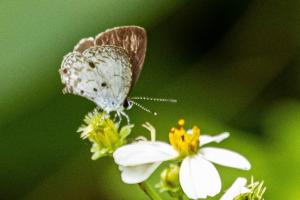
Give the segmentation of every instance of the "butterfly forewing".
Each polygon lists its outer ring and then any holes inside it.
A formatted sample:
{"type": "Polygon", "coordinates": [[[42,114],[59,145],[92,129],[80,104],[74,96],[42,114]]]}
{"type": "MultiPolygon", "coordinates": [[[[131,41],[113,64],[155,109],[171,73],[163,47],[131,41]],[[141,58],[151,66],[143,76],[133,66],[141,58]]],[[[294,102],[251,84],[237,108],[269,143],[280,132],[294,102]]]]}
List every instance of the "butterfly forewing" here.
{"type": "Polygon", "coordinates": [[[74,47],[74,51],[80,52],[81,53],[85,51],[87,49],[91,47],[95,46],[94,43],[94,38],[90,37],[89,38],[85,38],[80,40],[76,46],[74,47]]]}
{"type": "Polygon", "coordinates": [[[130,58],[132,66],[132,85],[133,87],[139,77],[144,62],[147,44],[147,36],[145,31],[143,28],[136,26],[124,26],[122,27],[118,27],[111,29],[105,31],[96,36],[95,41],[95,45],[111,45],[120,47],[126,50],[130,58]]]}
{"type": "Polygon", "coordinates": [[[82,54],[78,52],[73,52],[66,55],[62,63],[61,70],[60,70],[62,81],[66,86],[65,91],[71,93],[82,96],[95,102],[99,107],[108,112],[117,110],[121,107],[129,92],[132,80],[132,75],[130,59],[124,49],[118,47],[105,45],[103,46],[96,46],[86,49],[82,54]]]}

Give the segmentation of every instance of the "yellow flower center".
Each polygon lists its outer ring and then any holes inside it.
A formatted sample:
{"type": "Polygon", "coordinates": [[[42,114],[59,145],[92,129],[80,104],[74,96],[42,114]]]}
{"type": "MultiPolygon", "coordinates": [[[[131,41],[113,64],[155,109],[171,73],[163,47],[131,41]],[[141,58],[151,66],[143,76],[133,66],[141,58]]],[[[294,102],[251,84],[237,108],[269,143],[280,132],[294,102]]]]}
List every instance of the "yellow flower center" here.
{"type": "Polygon", "coordinates": [[[185,121],[181,118],[178,122],[178,127],[176,128],[172,128],[169,133],[169,137],[170,143],[181,155],[181,156],[185,156],[194,154],[198,151],[199,147],[199,143],[200,129],[196,126],[195,126],[190,130],[186,131],[184,128],[185,121]]]}

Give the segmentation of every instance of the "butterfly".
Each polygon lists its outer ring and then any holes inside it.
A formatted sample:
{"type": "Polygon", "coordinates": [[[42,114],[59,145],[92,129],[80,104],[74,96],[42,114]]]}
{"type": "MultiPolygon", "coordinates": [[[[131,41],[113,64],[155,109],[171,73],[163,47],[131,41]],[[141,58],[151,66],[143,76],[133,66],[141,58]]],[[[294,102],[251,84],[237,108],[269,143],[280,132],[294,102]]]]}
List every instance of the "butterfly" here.
{"type": "MultiPolygon", "coordinates": [[[[99,108],[107,113],[115,111],[121,120],[122,115],[126,117],[129,124],[129,118],[123,109],[129,109],[134,104],[149,112],[149,110],[140,105],[128,98],[128,94],[136,83],[142,70],[146,52],[147,44],[147,35],[144,28],[137,26],[122,26],[106,30],[99,34],[94,38],[91,37],[80,40],[78,44],[74,47],[73,51],[64,56],[59,72],[61,77],[62,82],[65,86],[63,90],[64,93],[70,93],[84,97],[94,102],[99,108]]],[[[145,99],[167,101],[169,100],[141,97],[139,99],[145,99]]]]}

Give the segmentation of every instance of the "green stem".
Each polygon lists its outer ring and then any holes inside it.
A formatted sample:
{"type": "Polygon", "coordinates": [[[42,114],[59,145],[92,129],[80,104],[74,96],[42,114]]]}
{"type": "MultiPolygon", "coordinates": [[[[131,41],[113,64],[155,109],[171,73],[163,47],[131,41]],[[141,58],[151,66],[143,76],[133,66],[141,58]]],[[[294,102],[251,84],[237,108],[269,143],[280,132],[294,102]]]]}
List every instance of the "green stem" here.
{"type": "Polygon", "coordinates": [[[181,195],[179,195],[178,198],[178,200],[184,200],[184,197],[181,195]]]}
{"type": "Polygon", "coordinates": [[[156,192],[150,184],[146,182],[143,182],[138,184],[139,186],[144,192],[151,200],[162,200],[158,193],[156,192]]]}

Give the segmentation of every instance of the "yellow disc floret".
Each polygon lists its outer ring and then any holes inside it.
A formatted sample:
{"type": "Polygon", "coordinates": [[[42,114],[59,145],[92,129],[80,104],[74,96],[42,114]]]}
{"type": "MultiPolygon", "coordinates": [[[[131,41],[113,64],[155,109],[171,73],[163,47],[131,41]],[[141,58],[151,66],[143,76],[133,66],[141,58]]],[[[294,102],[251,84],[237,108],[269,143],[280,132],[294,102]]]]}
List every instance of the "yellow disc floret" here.
{"type": "Polygon", "coordinates": [[[195,126],[190,130],[186,131],[184,128],[185,121],[181,118],[178,122],[178,127],[176,128],[172,128],[169,133],[169,139],[172,146],[179,152],[180,152],[181,156],[185,156],[194,154],[198,151],[199,147],[199,142],[200,130],[199,128],[195,126]]]}

